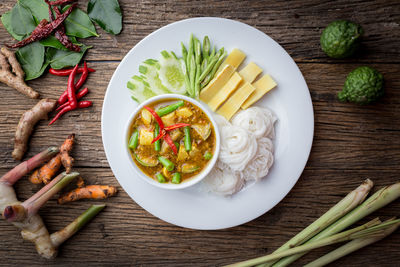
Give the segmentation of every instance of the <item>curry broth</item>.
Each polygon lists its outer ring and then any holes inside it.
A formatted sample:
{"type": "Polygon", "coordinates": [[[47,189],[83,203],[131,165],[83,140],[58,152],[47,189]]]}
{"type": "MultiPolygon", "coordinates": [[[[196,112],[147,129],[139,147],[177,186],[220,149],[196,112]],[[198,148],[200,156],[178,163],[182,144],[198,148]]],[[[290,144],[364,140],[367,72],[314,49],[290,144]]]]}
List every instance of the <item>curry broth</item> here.
{"type": "MultiPolygon", "coordinates": [[[[167,181],[170,182],[173,173],[179,172],[183,182],[200,173],[207,165],[210,160],[205,159],[204,155],[208,152],[214,155],[216,142],[215,131],[208,117],[200,108],[189,102],[184,101],[184,105],[176,110],[175,114],[179,109],[188,108],[193,115],[186,117],[176,115],[174,118],[174,124],[179,123],[186,123],[191,124],[190,128],[190,132],[192,144],[192,150],[187,152],[189,156],[185,161],[178,161],[179,149],[184,149],[184,132],[183,127],[169,132],[171,137],[178,137],[174,141],[179,143],[178,154],[174,154],[171,148],[161,138],[161,151],[155,151],[154,144],[148,145],[141,145],[140,142],[135,150],[130,149],[131,156],[136,165],[148,176],[157,181],[156,176],[157,172],[163,174],[167,181]],[[170,172],[163,171],[164,166],[160,163],[153,167],[142,166],[135,157],[135,153],[141,159],[145,158],[157,162],[158,156],[163,156],[169,160],[174,164],[175,168],[170,172]],[[210,125],[211,132],[207,139],[203,140],[200,134],[191,127],[193,124],[210,125]],[[182,173],[182,168],[183,164],[195,164],[199,169],[191,173],[182,173]]],[[[145,125],[142,119],[142,113],[141,110],[132,122],[130,126],[129,138],[136,129],[139,131],[143,128],[154,133],[156,122],[153,116],[150,125],[145,125]]],[[[180,100],[170,99],[153,103],[148,106],[154,110],[170,105],[180,100]]]]}

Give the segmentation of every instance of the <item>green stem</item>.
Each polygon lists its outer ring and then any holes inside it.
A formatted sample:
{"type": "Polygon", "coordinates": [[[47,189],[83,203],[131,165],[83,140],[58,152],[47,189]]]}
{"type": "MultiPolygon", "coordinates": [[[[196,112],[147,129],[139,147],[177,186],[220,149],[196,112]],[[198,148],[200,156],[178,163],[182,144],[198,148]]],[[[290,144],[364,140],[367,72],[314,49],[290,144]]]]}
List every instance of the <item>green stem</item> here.
{"type": "MultiPolygon", "coordinates": [[[[361,203],[362,203],[367,196],[373,186],[373,182],[369,179],[367,179],[359,186],[347,195],[339,202],[319,218],[295,236],[275,251],[273,252],[280,252],[296,246],[302,244],[326,228],[334,222],[341,218],[356,207],[361,203]]],[[[261,266],[265,267],[270,266],[275,262],[270,262],[261,266]]]]}
{"type": "Polygon", "coordinates": [[[251,266],[259,264],[283,257],[292,255],[312,250],[320,247],[329,245],[354,239],[359,238],[360,235],[371,236],[382,236],[385,232],[386,229],[394,225],[399,225],[400,221],[399,219],[381,223],[378,218],[377,218],[365,224],[355,228],[312,242],[301,245],[284,251],[245,261],[227,266],[236,267],[244,267],[251,266]]]}
{"type": "Polygon", "coordinates": [[[55,247],[57,247],[67,240],[68,239],[94,218],[101,210],[103,210],[106,205],[102,204],[104,205],[93,205],[67,226],[61,230],[52,234],[51,235],[50,237],[52,242],[55,247]]]}
{"type": "Polygon", "coordinates": [[[56,155],[59,151],[60,150],[56,147],[49,147],[49,148],[41,152],[28,160],[21,163],[8,172],[0,178],[0,183],[3,183],[8,185],[11,186],[25,175],[51,158],[56,155]]]}
{"type": "Polygon", "coordinates": [[[37,213],[37,212],[48,200],[76,178],[80,174],[77,172],[72,172],[67,175],[65,171],[53,179],[50,183],[45,186],[34,195],[22,204],[28,212],[28,217],[32,215],[37,213]]]}
{"type": "Polygon", "coordinates": [[[331,263],[347,255],[364,247],[379,241],[394,232],[399,226],[398,224],[385,229],[385,233],[377,237],[368,237],[355,239],[340,247],[321,257],[311,262],[303,267],[321,267],[331,263]]]}
{"type": "MultiPolygon", "coordinates": [[[[396,199],[400,196],[400,182],[390,186],[386,186],[378,191],[358,207],[330,226],[311,239],[306,243],[313,242],[321,239],[335,234],[341,231],[375,211],[383,207],[396,199]]],[[[307,253],[301,253],[299,254],[284,258],[272,266],[287,266],[307,253]]]]}

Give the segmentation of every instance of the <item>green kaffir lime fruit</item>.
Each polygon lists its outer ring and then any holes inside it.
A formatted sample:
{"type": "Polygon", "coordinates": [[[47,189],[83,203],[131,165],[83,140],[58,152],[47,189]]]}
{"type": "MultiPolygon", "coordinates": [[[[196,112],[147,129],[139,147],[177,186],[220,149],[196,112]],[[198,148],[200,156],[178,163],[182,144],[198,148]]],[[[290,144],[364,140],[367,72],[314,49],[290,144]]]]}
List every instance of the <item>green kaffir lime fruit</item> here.
{"type": "Polygon", "coordinates": [[[361,36],[363,34],[363,30],[361,26],[352,22],[344,20],[339,20],[331,23],[324,29],[320,38],[320,42],[322,50],[330,57],[335,58],[343,58],[351,56],[355,52],[359,45],[361,36]]]}
{"type": "Polygon", "coordinates": [[[365,66],[355,68],[352,72],[351,71],[347,77],[342,91],[338,93],[339,100],[343,102],[347,101],[359,104],[368,104],[375,101],[379,98],[384,94],[383,83],[383,75],[373,68],[365,66]]]}

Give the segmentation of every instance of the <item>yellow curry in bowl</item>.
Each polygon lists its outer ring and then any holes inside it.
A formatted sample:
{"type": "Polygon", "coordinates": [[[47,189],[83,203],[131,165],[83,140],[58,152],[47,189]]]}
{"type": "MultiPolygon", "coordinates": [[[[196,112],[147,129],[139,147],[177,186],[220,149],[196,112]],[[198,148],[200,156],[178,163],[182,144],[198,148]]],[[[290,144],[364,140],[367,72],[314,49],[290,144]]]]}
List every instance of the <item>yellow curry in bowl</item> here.
{"type": "Polygon", "coordinates": [[[133,160],[140,170],[149,177],[161,183],[168,183],[179,184],[197,175],[207,166],[208,162],[212,159],[215,149],[216,140],[215,131],[211,122],[207,115],[197,106],[185,100],[166,99],[143,107],[132,121],[129,127],[129,136],[128,145],[131,156],[133,160]]]}

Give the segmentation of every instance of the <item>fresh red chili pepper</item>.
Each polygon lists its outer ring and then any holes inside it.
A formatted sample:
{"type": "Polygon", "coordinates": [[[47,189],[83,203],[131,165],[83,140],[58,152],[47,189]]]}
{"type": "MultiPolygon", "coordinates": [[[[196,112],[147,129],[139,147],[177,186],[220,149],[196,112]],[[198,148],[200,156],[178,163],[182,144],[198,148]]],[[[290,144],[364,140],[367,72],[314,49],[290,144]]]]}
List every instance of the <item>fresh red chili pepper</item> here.
{"type": "Polygon", "coordinates": [[[159,116],[154,110],[147,106],[144,106],[144,108],[150,112],[156,120],[160,127],[160,132],[165,128],[162,120],[159,116]]]}
{"type": "MultiPolygon", "coordinates": [[[[83,72],[80,78],[76,84],[75,87],[76,90],[79,90],[86,80],[88,76],[89,70],[87,67],[87,65],[85,61],[84,64],[83,72]]],[[[59,98],[58,100],[58,104],[61,105],[66,102],[68,98],[67,97],[67,88],[59,98]]]]}
{"type": "MultiPolygon", "coordinates": [[[[80,52],[80,48],[79,46],[72,43],[69,39],[65,32],[65,28],[63,24],[59,24],[61,25],[55,30],[55,37],[68,49],[72,51],[79,52],[80,52]]],[[[49,18],[51,22],[54,21],[54,18],[52,10],[52,6],[49,0],[45,0],[46,3],[48,4],[49,18]]],[[[61,15],[61,13],[58,7],[54,7],[57,16],[61,15]]]]}
{"type": "Polygon", "coordinates": [[[166,142],[171,148],[176,155],[178,152],[177,148],[173,141],[168,133],[166,133],[163,138],[166,142]]]}
{"type": "Polygon", "coordinates": [[[152,140],[151,144],[152,144],[159,140],[163,137],[164,137],[164,136],[167,132],[166,133],[165,129],[161,130],[160,131],[157,136],[157,137],[152,140]]]}
{"type": "Polygon", "coordinates": [[[80,78],[76,84],[75,87],[76,85],[76,90],[80,89],[86,80],[88,76],[89,73],[86,61],[84,63],[84,70],[80,78]]]}
{"type": "Polygon", "coordinates": [[[67,94],[68,102],[71,104],[69,104],[74,110],[77,106],[77,101],[75,93],[75,86],[74,82],[78,66],[78,64],[77,64],[71,73],[68,80],[67,90],[67,94]]]}
{"type": "Polygon", "coordinates": [[[81,101],[78,103],[78,107],[81,108],[86,108],[92,106],[93,102],[92,104],[92,101],[81,101]]]}
{"type": "Polygon", "coordinates": [[[75,2],[69,9],[59,16],[53,21],[49,23],[48,22],[47,20],[42,20],[39,24],[32,32],[29,37],[28,37],[17,43],[12,45],[5,45],[10,48],[15,48],[22,47],[33,42],[43,39],[47,37],[60,26],[63,22],[77,5],[75,2]]]}
{"type": "MultiPolygon", "coordinates": [[[[70,76],[68,75],[72,72],[73,68],[63,69],[58,70],[56,69],[50,68],[49,71],[50,74],[57,76],[70,76]]],[[[84,69],[84,67],[79,67],[77,71],[78,74],[83,73],[84,69]]],[[[88,71],[89,73],[97,71],[95,69],[91,68],[88,67],[88,71]]]]}
{"type": "Polygon", "coordinates": [[[187,126],[190,126],[190,124],[184,123],[179,123],[172,125],[168,127],[163,128],[167,131],[170,131],[176,129],[187,126]]]}
{"type": "Polygon", "coordinates": [[[73,110],[74,109],[70,106],[72,105],[68,105],[65,107],[60,111],[57,114],[52,120],[49,124],[50,125],[52,124],[57,120],[64,114],[69,111],[73,110]]]}
{"type": "MultiPolygon", "coordinates": [[[[52,120],[49,124],[50,125],[54,123],[56,121],[64,114],[67,112],[71,111],[76,109],[77,108],[72,108],[71,105],[67,105],[60,111],[59,112],[52,120]]],[[[77,107],[81,109],[82,108],[86,108],[92,106],[92,101],[80,101],[77,107]]]]}
{"type": "MultiPolygon", "coordinates": [[[[85,88],[83,89],[76,94],[76,98],[79,99],[83,97],[89,92],[88,88],[85,88]]],[[[66,102],[60,106],[56,109],[56,111],[60,110],[66,106],[69,105],[69,102],[66,102]]]]}
{"type": "Polygon", "coordinates": [[[53,6],[58,5],[63,5],[71,3],[77,1],[75,0],[57,0],[55,1],[49,1],[49,4],[53,6]]]}

